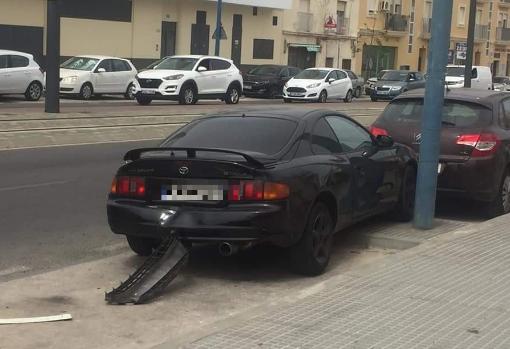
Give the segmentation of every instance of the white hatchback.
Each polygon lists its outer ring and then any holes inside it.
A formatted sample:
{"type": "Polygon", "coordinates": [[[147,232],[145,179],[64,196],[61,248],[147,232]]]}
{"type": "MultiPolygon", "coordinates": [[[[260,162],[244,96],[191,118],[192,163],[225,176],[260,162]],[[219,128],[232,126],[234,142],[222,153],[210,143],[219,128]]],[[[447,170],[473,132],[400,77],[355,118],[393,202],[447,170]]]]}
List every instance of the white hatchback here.
{"type": "Polygon", "coordinates": [[[352,81],[350,80],[346,71],[332,68],[311,68],[303,71],[288,81],[284,87],[284,101],[287,103],[295,100],[308,101],[313,101],[321,103],[325,103],[329,99],[342,99],[347,103],[352,102],[353,94],[352,81]]]}
{"type": "Polygon", "coordinates": [[[60,93],[66,95],[77,95],[83,99],[90,99],[93,95],[110,94],[122,94],[128,99],[134,99],[134,83],[137,70],[129,60],[114,57],[94,56],[79,56],[71,58],[61,65],[60,74],[60,93]]]}
{"type": "Polygon", "coordinates": [[[33,55],[16,51],[0,50],[0,95],[17,94],[24,94],[26,99],[30,101],[36,101],[40,99],[44,88],[44,75],[39,65],[34,60],[33,55]]]}
{"type": "Polygon", "coordinates": [[[243,79],[239,70],[231,60],[213,56],[191,56],[176,56],[166,57],[154,63],[146,70],[141,72],[137,75],[136,92],[136,98],[139,104],[147,105],[156,99],[177,100],[181,104],[194,104],[200,99],[222,99],[228,104],[237,104],[243,92],[243,79]]]}

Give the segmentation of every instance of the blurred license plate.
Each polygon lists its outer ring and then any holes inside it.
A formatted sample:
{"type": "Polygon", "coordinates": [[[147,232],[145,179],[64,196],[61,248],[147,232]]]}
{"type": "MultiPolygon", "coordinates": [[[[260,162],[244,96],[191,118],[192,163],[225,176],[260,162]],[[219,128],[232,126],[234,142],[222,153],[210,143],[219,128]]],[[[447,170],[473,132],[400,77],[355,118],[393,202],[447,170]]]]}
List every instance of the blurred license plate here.
{"type": "Polygon", "coordinates": [[[253,89],[252,88],[252,86],[250,85],[244,85],[244,89],[249,90],[253,89]]]}
{"type": "Polygon", "coordinates": [[[289,96],[293,96],[298,97],[305,96],[301,93],[295,92],[289,92],[289,96]]]}
{"type": "Polygon", "coordinates": [[[162,186],[161,193],[161,200],[164,201],[221,201],[224,197],[224,189],[222,185],[210,184],[176,184],[172,185],[162,186]]]}
{"type": "Polygon", "coordinates": [[[141,90],[142,94],[146,94],[153,95],[157,92],[153,90],[142,90],[142,92],[141,90]]]}

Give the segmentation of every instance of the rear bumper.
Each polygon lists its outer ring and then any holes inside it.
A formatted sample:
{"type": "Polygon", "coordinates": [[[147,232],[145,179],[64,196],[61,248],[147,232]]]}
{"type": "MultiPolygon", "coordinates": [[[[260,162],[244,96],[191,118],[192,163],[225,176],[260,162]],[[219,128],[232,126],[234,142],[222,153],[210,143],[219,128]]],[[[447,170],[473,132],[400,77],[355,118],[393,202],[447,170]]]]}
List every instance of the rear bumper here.
{"type": "Polygon", "coordinates": [[[242,241],[252,241],[269,242],[279,245],[291,245],[297,227],[293,226],[286,202],[229,205],[224,207],[182,206],[149,206],[145,203],[137,200],[115,199],[109,198],[107,206],[108,220],[111,230],[117,234],[152,237],[167,237],[171,232],[175,232],[179,239],[195,241],[237,242],[242,241]]]}
{"type": "Polygon", "coordinates": [[[497,157],[489,157],[491,158],[470,159],[464,162],[456,162],[440,161],[445,164],[444,171],[438,177],[438,192],[443,195],[462,197],[483,201],[493,201],[498,193],[500,184],[505,166],[497,157]]]}

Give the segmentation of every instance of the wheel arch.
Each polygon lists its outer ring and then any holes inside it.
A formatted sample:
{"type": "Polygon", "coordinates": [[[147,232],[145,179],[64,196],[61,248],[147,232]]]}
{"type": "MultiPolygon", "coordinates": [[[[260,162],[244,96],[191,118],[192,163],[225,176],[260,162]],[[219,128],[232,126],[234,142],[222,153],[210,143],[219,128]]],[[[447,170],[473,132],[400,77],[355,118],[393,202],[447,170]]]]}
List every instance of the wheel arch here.
{"type": "Polygon", "coordinates": [[[338,222],[338,207],[337,200],[335,196],[331,191],[327,190],[323,190],[318,194],[313,203],[310,207],[308,211],[308,215],[309,215],[312,209],[316,204],[320,202],[326,205],[326,206],[329,210],[332,217],[334,226],[336,227],[338,222]]]}
{"type": "Polygon", "coordinates": [[[183,88],[189,85],[193,86],[194,89],[197,94],[199,93],[198,89],[198,85],[196,84],[195,80],[191,79],[189,79],[187,80],[181,84],[181,86],[179,90],[179,95],[183,88]]]}
{"type": "Polygon", "coordinates": [[[230,87],[234,86],[238,88],[241,92],[242,94],[243,90],[242,85],[240,81],[238,80],[235,80],[231,81],[227,89],[227,92],[229,88],[230,90],[230,87]]]}

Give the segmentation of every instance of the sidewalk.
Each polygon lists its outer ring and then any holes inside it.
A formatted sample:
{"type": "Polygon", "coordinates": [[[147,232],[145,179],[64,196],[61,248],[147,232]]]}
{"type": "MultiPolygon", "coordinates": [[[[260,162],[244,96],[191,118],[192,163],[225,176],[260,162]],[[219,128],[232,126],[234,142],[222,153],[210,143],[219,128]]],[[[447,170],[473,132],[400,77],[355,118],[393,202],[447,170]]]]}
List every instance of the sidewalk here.
{"type": "MultiPolygon", "coordinates": [[[[485,223],[465,225],[454,232],[433,239],[419,246],[385,258],[378,264],[352,270],[338,277],[323,290],[291,305],[281,306],[245,322],[232,322],[230,326],[187,345],[187,349],[214,348],[381,348],[397,349],[426,348],[473,348],[477,349],[492,348],[510,349],[510,214],[485,223]]],[[[173,348],[170,343],[157,348],[173,348]]]]}

